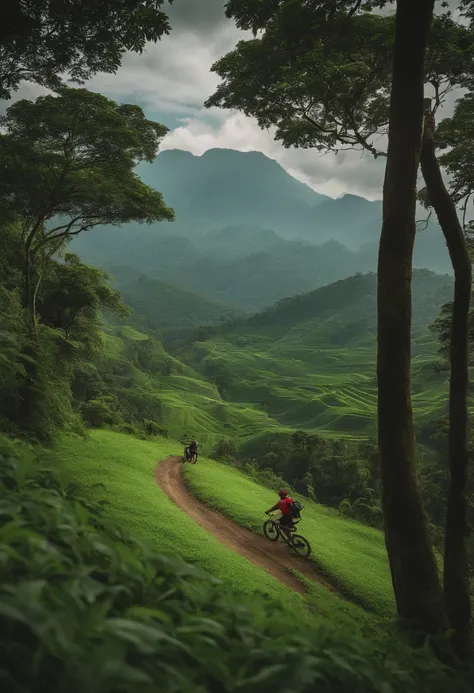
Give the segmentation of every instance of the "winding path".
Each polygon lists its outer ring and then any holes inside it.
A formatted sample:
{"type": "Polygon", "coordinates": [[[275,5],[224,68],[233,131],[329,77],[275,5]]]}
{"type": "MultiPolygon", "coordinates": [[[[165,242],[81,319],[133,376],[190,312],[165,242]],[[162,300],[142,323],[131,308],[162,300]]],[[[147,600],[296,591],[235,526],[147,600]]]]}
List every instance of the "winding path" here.
{"type": "Polygon", "coordinates": [[[224,545],[265,570],[275,578],[296,592],[305,593],[304,585],[290,570],[296,570],[311,580],[320,582],[328,589],[338,594],[341,598],[346,599],[335,586],[330,584],[311,562],[291,552],[289,548],[281,542],[271,543],[263,537],[241,527],[225,516],[211,509],[205,504],[198,500],[189,492],[183,479],[181,457],[171,456],[158,464],[156,470],[156,480],[159,486],[164,492],[181,510],[214,536],[224,545]]]}

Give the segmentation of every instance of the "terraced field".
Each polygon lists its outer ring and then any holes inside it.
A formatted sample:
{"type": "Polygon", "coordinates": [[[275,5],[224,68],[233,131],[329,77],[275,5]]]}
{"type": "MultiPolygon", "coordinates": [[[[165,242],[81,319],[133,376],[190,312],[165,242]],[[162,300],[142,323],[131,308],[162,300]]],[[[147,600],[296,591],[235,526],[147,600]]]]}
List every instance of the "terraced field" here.
{"type": "MultiPolygon", "coordinates": [[[[229,402],[222,398],[215,385],[194,369],[163,351],[163,357],[172,365],[170,374],[149,373],[132,366],[133,380],[150,393],[154,393],[165,409],[165,424],[173,438],[183,440],[196,437],[205,449],[210,449],[215,442],[223,437],[245,438],[263,432],[281,430],[282,426],[264,411],[246,402],[229,402]]],[[[119,335],[105,332],[106,352],[107,357],[130,367],[130,361],[126,353],[126,341],[135,341],[142,342],[148,340],[149,336],[132,328],[127,328],[119,335]]]]}
{"type": "MultiPolygon", "coordinates": [[[[268,417],[286,428],[300,428],[339,437],[358,438],[375,434],[376,410],[377,404],[375,374],[376,370],[375,335],[351,339],[345,346],[329,345],[324,325],[318,318],[282,335],[247,332],[245,338],[237,332],[229,332],[222,338],[199,343],[187,357],[195,369],[205,373],[210,371],[225,372],[229,383],[225,390],[226,398],[235,403],[250,405],[266,413],[268,417]]],[[[436,357],[437,343],[426,329],[414,333],[413,352],[413,401],[416,421],[420,423],[442,414],[446,406],[447,386],[444,376],[432,372],[432,363],[436,357]]]]}
{"type": "MultiPolygon", "coordinates": [[[[158,371],[134,370],[132,379],[149,392],[153,392],[164,410],[163,422],[174,439],[198,438],[206,452],[221,438],[232,438],[239,446],[254,436],[301,429],[330,436],[356,440],[376,435],[376,327],[375,276],[359,275],[304,295],[288,299],[262,313],[216,328],[207,339],[199,331],[189,343],[176,341],[173,356],[160,346],[162,360],[166,367],[158,371]]],[[[447,384],[445,376],[434,371],[433,364],[437,358],[438,342],[427,326],[450,295],[451,280],[426,272],[414,274],[415,297],[413,311],[412,367],[413,403],[416,423],[421,424],[444,414],[447,404],[447,384]]],[[[107,337],[107,356],[125,364],[129,361],[126,345],[145,342],[150,337],[134,328],[126,327],[120,332],[110,328],[107,337]]]]}

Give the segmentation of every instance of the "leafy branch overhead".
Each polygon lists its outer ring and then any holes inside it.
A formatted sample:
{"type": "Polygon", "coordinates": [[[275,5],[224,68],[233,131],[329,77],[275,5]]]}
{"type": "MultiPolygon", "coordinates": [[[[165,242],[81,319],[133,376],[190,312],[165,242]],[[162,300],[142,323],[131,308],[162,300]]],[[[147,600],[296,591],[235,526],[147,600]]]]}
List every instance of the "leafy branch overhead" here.
{"type": "MultiPolygon", "coordinates": [[[[242,29],[252,28],[261,32],[258,38],[239,42],[235,49],[216,62],[212,69],[223,79],[216,91],[206,102],[206,106],[236,109],[256,118],[261,128],[275,128],[275,138],[288,147],[316,148],[321,151],[338,151],[346,149],[367,150],[375,157],[386,155],[384,139],[388,128],[388,104],[391,81],[394,18],[372,14],[368,10],[386,3],[354,2],[327,3],[296,0],[248,0],[243,3],[232,1],[227,4],[227,12],[242,29]]],[[[427,55],[425,81],[428,90],[439,105],[450,90],[457,86],[467,86],[471,78],[474,53],[474,38],[468,28],[457,23],[449,15],[436,16],[431,29],[427,55]]]]}
{"type": "Polygon", "coordinates": [[[142,52],[147,42],[155,42],[171,30],[167,16],[162,9],[166,0],[70,0],[63,2],[36,0],[2,0],[0,7],[0,98],[8,98],[22,80],[29,80],[53,88],[60,87],[63,77],[82,83],[97,72],[116,72],[126,51],[142,52]]]}

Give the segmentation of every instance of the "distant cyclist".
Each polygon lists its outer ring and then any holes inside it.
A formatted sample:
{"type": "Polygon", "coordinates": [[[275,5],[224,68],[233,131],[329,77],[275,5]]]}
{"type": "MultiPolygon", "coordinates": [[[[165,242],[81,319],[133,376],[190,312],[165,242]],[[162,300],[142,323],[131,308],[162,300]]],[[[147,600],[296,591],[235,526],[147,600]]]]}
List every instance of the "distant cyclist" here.
{"type": "Polygon", "coordinates": [[[193,440],[185,449],[185,457],[187,460],[191,459],[195,455],[197,459],[198,448],[198,444],[196,440],[193,440]]]}
{"type": "Polygon", "coordinates": [[[280,499],[273,507],[266,511],[266,515],[277,510],[281,511],[281,517],[279,520],[280,526],[287,536],[290,536],[290,531],[294,528],[293,519],[293,513],[294,501],[288,494],[287,490],[282,489],[278,491],[278,493],[280,499]]]}

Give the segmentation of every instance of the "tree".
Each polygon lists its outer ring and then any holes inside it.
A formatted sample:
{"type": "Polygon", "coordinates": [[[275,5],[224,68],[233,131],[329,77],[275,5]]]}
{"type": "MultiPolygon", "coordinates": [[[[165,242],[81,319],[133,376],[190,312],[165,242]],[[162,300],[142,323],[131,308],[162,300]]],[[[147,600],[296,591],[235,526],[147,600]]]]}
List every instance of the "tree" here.
{"type": "Polygon", "coordinates": [[[61,331],[69,341],[81,341],[82,351],[90,357],[94,356],[102,341],[100,310],[122,317],[129,315],[131,311],[122,304],[119,292],[109,286],[110,277],[104,272],[81,262],[78,256],[66,252],[63,262],[51,262],[43,282],[37,306],[42,325],[61,331]]]}
{"type": "Polygon", "coordinates": [[[426,44],[433,13],[434,0],[398,0],[397,5],[392,84],[389,119],[389,138],[383,196],[383,220],[378,263],[378,341],[377,364],[379,414],[378,418],[382,495],[386,542],[398,612],[401,617],[415,623],[424,633],[435,633],[444,629],[446,624],[438,572],[422,504],[416,467],[411,396],[410,362],[411,358],[411,280],[413,247],[415,238],[416,183],[422,137],[424,66],[426,44]]]}
{"type": "Polygon", "coordinates": [[[62,2],[39,0],[3,0],[0,7],[0,98],[8,98],[22,80],[29,80],[51,88],[59,88],[62,75],[80,84],[97,72],[116,72],[126,50],[142,52],[147,41],[156,41],[164,34],[169,34],[170,28],[167,16],[161,9],[165,0],[69,0],[62,2]]]}
{"type": "MultiPolygon", "coordinates": [[[[235,49],[216,62],[211,69],[223,79],[214,94],[206,101],[206,106],[236,109],[256,118],[262,128],[274,128],[275,137],[286,147],[292,146],[337,152],[346,149],[357,149],[371,153],[374,157],[387,156],[382,137],[388,133],[389,98],[392,75],[392,47],[394,35],[394,19],[363,12],[375,3],[346,2],[330,3],[301,0],[250,0],[243,5],[235,0],[227,4],[227,15],[233,17],[240,28],[265,30],[258,38],[239,42],[235,49]],[[328,17],[328,8],[336,5],[338,10],[328,17]]],[[[458,85],[465,85],[472,76],[472,60],[474,56],[474,36],[468,28],[443,15],[435,17],[429,34],[424,82],[437,97],[437,106],[441,103],[446,93],[458,85]]]]}
{"type": "Polygon", "coordinates": [[[145,119],[142,109],[133,105],[119,105],[105,97],[82,89],[61,88],[56,96],[40,97],[33,102],[22,100],[11,106],[0,120],[5,132],[0,138],[0,205],[3,213],[21,221],[24,261],[24,299],[34,323],[36,294],[42,277],[42,265],[75,235],[99,225],[109,224],[118,225],[127,221],[150,222],[173,219],[173,212],[164,204],[161,194],[144,184],[134,172],[135,165],[142,160],[151,161],[156,156],[160,140],[166,131],[166,127],[145,119]]]}
{"type": "MultiPolygon", "coordinates": [[[[400,0],[395,20],[363,12],[383,3],[345,2],[324,3],[299,0],[249,0],[245,3],[229,0],[227,12],[242,29],[264,30],[258,38],[241,43],[212,67],[224,79],[206,105],[239,109],[257,119],[261,127],[274,127],[276,137],[286,146],[313,147],[325,151],[357,148],[371,152],[374,157],[389,155],[384,191],[384,221],[379,258],[379,430],[384,511],[388,549],[399,615],[418,624],[426,632],[434,632],[445,626],[438,573],[429,538],[417,481],[410,389],[411,272],[415,227],[416,176],[420,155],[423,85],[430,84],[438,106],[447,92],[456,85],[465,85],[472,73],[473,34],[446,15],[433,18],[433,2],[414,1],[413,25],[410,29],[410,3],[400,0]],[[395,50],[401,51],[400,36],[404,34],[415,71],[400,54],[392,71],[391,47],[395,31],[395,50]],[[380,147],[380,135],[385,134],[390,120],[389,151],[380,147]],[[405,77],[409,86],[404,98],[400,84],[405,77]],[[409,123],[404,138],[402,122],[409,123]]],[[[467,11],[472,3],[465,2],[462,9],[467,11]]]]}
{"type": "Polygon", "coordinates": [[[474,185],[472,163],[466,159],[466,150],[471,145],[472,127],[465,118],[465,98],[457,105],[455,117],[446,128],[448,134],[457,128],[458,139],[452,151],[447,154],[453,176],[451,184],[454,188],[452,197],[445,185],[435,151],[435,128],[434,115],[426,114],[421,159],[421,167],[426,184],[429,204],[434,208],[444,233],[455,276],[454,299],[452,303],[449,330],[450,385],[449,396],[448,457],[449,474],[444,555],[444,592],[448,617],[451,626],[454,630],[453,643],[456,652],[464,659],[468,659],[471,642],[471,611],[467,540],[469,536],[467,492],[469,458],[468,409],[470,304],[472,285],[471,260],[462,226],[457,214],[454,199],[462,200],[465,213],[474,185]],[[461,151],[460,142],[465,143],[461,151]]]}
{"type": "MultiPolygon", "coordinates": [[[[103,346],[102,310],[124,316],[126,309],[121,303],[119,294],[109,286],[107,275],[101,271],[83,264],[75,255],[68,254],[58,260],[51,259],[45,267],[37,302],[38,326],[34,334],[29,328],[18,287],[21,283],[21,273],[6,275],[2,274],[0,290],[0,349],[7,359],[0,359],[0,429],[15,434],[31,435],[42,440],[50,440],[58,428],[76,428],[80,425],[71,390],[71,384],[78,366],[87,366],[101,354],[103,346]]],[[[21,245],[21,230],[18,226],[1,230],[3,260],[14,270],[19,255],[18,249],[21,245]]]]}

